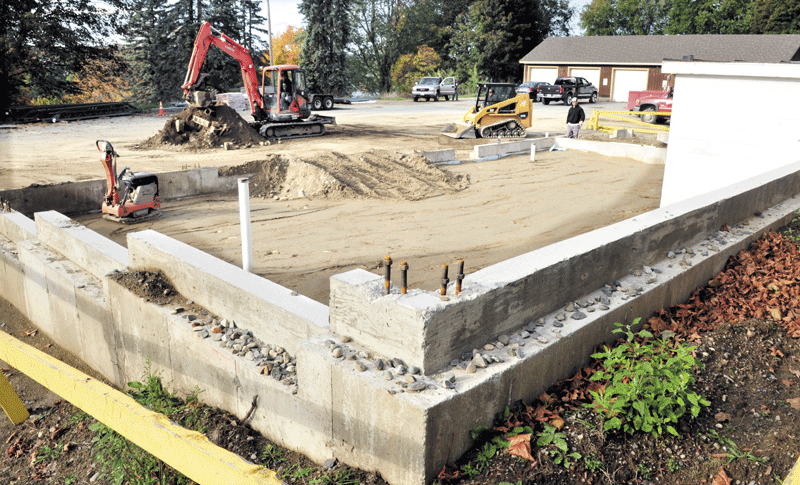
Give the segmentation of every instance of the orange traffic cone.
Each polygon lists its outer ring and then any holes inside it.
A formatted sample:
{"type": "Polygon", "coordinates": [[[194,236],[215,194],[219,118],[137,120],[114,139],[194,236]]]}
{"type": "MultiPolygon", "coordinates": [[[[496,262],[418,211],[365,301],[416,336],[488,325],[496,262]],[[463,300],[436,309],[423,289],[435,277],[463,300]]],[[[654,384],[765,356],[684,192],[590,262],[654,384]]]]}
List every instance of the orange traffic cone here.
{"type": "Polygon", "coordinates": [[[165,116],[165,113],[163,108],[163,104],[160,100],[159,103],[159,111],[158,115],[161,116],[165,116]]]}

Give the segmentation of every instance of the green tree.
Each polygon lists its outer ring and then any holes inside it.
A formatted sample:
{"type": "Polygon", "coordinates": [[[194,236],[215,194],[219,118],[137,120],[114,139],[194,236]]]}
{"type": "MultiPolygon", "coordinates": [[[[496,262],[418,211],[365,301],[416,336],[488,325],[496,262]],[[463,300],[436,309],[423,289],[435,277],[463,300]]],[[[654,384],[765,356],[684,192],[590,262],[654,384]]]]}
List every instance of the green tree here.
{"type": "Polygon", "coordinates": [[[750,29],[751,33],[760,34],[796,34],[800,33],[800,2],[793,0],[754,0],[752,4],[750,29]]]}
{"type": "Polygon", "coordinates": [[[337,94],[343,94],[348,89],[346,48],[350,40],[351,30],[350,18],[351,8],[350,0],[302,0],[299,9],[304,16],[307,24],[301,51],[301,67],[306,71],[309,86],[313,91],[337,94]]]}
{"type": "MultiPolygon", "coordinates": [[[[92,61],[113,58],[114,50],[101,48],[103,41],[114,32],[112,27],[117,23],[116,14],[98,8],[96,3],[89,0],[5,0],[0,3],[0,77],[6,81],[0,101],[3,108],[11,104],[22,104],[39,97],[58,97],[77,92],[78,86],[69,78],[92,61]]],[[[111,1],[116,6],[116,0],[111,1]]]]}
{"type": "Polygon", "coordinates": [[[668,34],[741,34],[750,33],[750,13],[752,0],[703,0],[699,1],[687,0],[672,0],[668,16],[669,20],[664,32],[668,34]]]}
{"type": "MultiPolygon", "coordinates": [[[[663,35],[669,18],[669,12],[672,2],[668,0],[594,0],[584,8],[580,17],[581,26],[585,29],[586,35],[663,35]]],[[[693,4],[698,2],[687,2],[693,4]]]]}
{"type": "Polygon", "coordinates": [[[416,54],[407,54],[401,55],[399,59],[392,68],[392,79],[394,87],[399,91],[409,93],[415,81],[420,77],[428,75],[433,75],[441,63],[441,57],[431,48],[426,45],[421,45],[416,54]]]}
{"type": "Polygon", "coordinates": [[[458,17],[448,49],[449,58],[456,60],[461,67],[458,73],[460,79],[468,78],[474,67],[483,79],[499,82],[503,81],[516,82],[522,79],[522,70],[519,65],[519,60],[533,48],[550,35],[564,35],[569,32],[568,23],[573,11],[566,0],[476,0],[469,8],[467,12],[458,17]]]}

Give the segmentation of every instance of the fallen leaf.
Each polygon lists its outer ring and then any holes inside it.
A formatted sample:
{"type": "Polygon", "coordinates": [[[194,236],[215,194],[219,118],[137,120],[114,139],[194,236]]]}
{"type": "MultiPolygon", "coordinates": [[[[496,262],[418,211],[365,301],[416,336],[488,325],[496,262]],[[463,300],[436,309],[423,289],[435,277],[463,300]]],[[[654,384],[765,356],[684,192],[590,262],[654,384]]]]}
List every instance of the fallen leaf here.
{"type": "Polygon", "coordinates": [[[510,445],[508,449],[511,455],[520,457],[527,460],[535,463],[536,460],[531,456],[531,447],[530,443],[531,433],[526,434],[521,434],[509,438],[510,445]]]}
{"type": "Polygon", "coordinates": [[[714,478],[711,485],[730,485],[732,479],[728,477],[726,473],[721,466],[718,474],[714,478]]]}
{"type": "Polygon", "coordinates": [[[550,421],[550,425],[554,426],[555,428],[559,430],[565,425],[565,421],[561,418],[560,417],[556,417],[550,421]]]}
{"type": "Polygon", "coordinates": [[[729,421],[733,418],[730,414],[723,412],[718,412],[715,416],[716,421],[719,422],[724,422],[729,421]]]}
{"type": "Polygon", "coordinates": [[[23,333],[27,336],[31,337],[36,335],[37,334],[37,330],[34,330],[30,331],[26,331],[23,333]]]}
{"type": "Polygon", "coordinates": [[[774,347],[770,347],[771,355],[774,356],[784,357],[784,353],[775,347],[773,346],[774,347]]]}
{"type": "Polygon", "coordinates": [[[786,380],[781,380],[781,383],[788,387],[791,387],[794,383],[790,381],[786,380]]]}

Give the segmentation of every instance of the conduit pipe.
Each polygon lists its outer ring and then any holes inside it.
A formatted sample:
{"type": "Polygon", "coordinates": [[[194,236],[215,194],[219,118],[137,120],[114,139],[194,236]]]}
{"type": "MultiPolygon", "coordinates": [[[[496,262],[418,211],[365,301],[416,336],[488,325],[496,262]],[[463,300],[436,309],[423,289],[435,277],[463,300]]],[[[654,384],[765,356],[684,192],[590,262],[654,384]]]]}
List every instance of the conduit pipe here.
{"type": "Polygon", "coordinates": [[[249,178],[238,178],[238,190],[239,198],[241,235],[242,245],[242,268],[248,272],[252,272],[252,246],[250,222],[249,182],[249,178]]]}

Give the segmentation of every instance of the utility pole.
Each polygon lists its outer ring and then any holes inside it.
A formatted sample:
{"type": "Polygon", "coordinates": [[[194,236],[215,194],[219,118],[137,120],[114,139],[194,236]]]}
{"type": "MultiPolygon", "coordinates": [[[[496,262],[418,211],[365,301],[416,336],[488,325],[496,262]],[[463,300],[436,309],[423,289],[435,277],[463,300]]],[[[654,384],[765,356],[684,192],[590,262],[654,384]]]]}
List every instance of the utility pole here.
{"type": "Polygon", "coordinates": [[[269,0],[264,0],[266,1],[268,22],[268,30],[269,56],[270,60],[269,65],[275,65],[273,54],[273,40],[271,24],[271,17],[269,0]]]}

